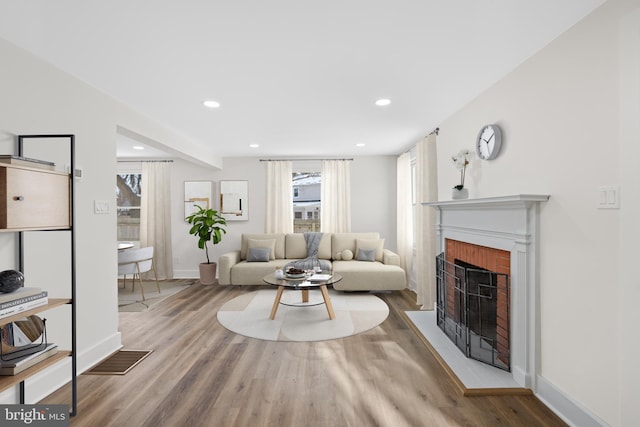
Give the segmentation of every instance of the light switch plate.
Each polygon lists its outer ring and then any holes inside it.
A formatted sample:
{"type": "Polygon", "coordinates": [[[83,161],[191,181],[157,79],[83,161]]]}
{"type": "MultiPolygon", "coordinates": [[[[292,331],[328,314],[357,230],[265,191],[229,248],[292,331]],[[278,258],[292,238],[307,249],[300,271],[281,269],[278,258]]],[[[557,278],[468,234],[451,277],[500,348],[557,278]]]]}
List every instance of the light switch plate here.
{"type": "Polygon", "coordinates": [[[619,199],[620,195],[619,186],[601,186],[597,188],[597,209],[619,209],[620,205],[619,199]]]}
{"type": "MultiPolygon", "coordinates": [[[[76,167],[73,175],[76,180],[78,181],[82,181],[83,175],[83,168],[79,167],[76,167]]],[[[70,164],[65,164],[65,172],[68,173],[71,171],[70,164]]]]}
{"type": "Polygon", "coordinates": [[[97,214],[108,214],[110,211],[110,206],[108,201],[104,200],[94,200],[94,213],[97,214]]]}

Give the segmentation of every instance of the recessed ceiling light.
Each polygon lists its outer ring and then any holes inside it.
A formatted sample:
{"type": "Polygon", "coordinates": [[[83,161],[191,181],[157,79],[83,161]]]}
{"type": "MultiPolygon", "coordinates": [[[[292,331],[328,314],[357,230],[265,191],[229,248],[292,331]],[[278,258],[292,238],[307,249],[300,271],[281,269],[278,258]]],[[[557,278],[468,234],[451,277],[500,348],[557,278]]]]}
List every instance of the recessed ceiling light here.
{"type": "Polygon", "coordinates": [[[249,147],[254,148],[259,148],[260,146],[259,144],[253,143],[249,145],[249,147]]]}
{"type": "Polygon", "coordinates": [[[220,107],[220,103],[216,101],[211,100],[207,100],[203,102],[203,105],[208,108],[218,108],[220,107]]]}
{"type": "Polygon", "coordinates": [[[133,146],[132,148],[135,150],[143,150],[146,148],[142,146],[133,146]]]}
{"type": "Polygon", "coordinates": [[[364,143],[358,143],[354,145],[357,147],[364,147],[367,145],[364,143]]]}
{"type": "Polygon", "coordinates": [[[390,104],[391,102],[391,100],[389,99],[383,98],[375,101],[375,105],[380,106],[386,106],[390,104]]]}

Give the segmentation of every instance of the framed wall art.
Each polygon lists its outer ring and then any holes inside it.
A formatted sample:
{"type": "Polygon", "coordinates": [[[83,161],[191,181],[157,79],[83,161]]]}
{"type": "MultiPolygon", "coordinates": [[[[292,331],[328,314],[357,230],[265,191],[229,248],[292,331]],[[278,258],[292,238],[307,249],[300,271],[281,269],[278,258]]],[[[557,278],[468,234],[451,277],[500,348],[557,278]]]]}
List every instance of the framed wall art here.
{"type": "Polygon", "coordinates": [[[244,180],[227,180],[225,181],[220,181],[220,214],[228,221],[245,221],[249,219],[248,214],[248,181],[244,180]]]}
{"type": "Polygon", "coordinates": [[[206,209],[213,208],[213,185],[212,181],[185,181],[184,186],[184,205],[185,209],[184,214],[185,218],[197,211],[196,205],[206,209]]]}

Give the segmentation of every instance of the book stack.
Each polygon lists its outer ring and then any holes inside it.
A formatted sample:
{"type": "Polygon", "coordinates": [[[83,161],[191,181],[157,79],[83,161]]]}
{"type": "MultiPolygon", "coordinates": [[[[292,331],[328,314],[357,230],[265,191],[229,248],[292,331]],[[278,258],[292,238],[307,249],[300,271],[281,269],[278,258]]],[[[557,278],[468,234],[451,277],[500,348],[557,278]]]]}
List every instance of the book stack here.
{"type": "Polygon", "coordinates": [[[0,360],[0,375],[15,375],[32,366],[56,354],[57,352],[57,344],[51,343],[43,344],[43,349],[40,351],[13,359],[9,360],[0,360]]]}
{"type": "Polygon", "coordinates": [[[6,317],[18,314],[25,311],[48,304],[48,292],[36,287],[22,287],[11,293],[0,293],[0,319],[6,317]]]}

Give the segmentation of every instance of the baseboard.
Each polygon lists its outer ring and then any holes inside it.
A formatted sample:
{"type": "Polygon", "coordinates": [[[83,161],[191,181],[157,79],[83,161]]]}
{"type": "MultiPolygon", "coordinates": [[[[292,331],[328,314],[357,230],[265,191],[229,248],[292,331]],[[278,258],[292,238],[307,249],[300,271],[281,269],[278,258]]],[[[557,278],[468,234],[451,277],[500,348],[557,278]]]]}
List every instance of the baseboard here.
{"type": "Polygon", "coordinates": [[[199,271],[197,270],[178,270],[174,269],[173,272],[173,277],[177,279],[195,279],[199,278],[199,271]]]}
{"type": "Polygon", "coordinates": [[[593,414],[586,408],[572,399],[545,378],[538,375],[537,380],[537,385],[536,396],[547,406],[568,424],[571,426],[588,427],[606,427],[608,424],[593,414]]]}
{"type": "MultiPolygon", "coordinates": [[[[31,377],[25,381],[25,403],[35,403],[39,401],[61,387],[70,382],[71,378],[71,358],[69,357],[42,372],[31,377]]],[[[90,348],[79,353],[77,359],[77,371],[78,375],[90,368],[109,355],[113,353],[122,347],[120,331],[114,334],[90,348]]],[[[7,404],[14,404],[19,403],[19,385],[0,394],[0,403],[7,404]]]]}

